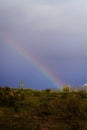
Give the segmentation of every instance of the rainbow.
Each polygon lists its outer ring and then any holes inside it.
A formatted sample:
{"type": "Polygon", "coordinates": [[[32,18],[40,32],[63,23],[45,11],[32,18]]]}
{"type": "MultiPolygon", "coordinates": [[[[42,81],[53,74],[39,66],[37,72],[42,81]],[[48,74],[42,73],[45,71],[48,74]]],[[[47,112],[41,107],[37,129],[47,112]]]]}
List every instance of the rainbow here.
{"type": "Polygon", "coordinates": [[[10,37],[8,36],[4,36],[3,39],[6,43],[7,44],[19,54],[34,65],[35,68],[38,69],[39,72],[41,73],[49,80],[54,84],[55,84],[58,89],[61,89],[62,88],[64,84],[55,73],[48,69],[47,66],[46,66],[38,60],[36,59],[38,58],[34,57],[36,56],[31,53],[27,51],[25,50],[27,49],[25,49],[16,42],[15,41],[10,35],[10,37]]]}

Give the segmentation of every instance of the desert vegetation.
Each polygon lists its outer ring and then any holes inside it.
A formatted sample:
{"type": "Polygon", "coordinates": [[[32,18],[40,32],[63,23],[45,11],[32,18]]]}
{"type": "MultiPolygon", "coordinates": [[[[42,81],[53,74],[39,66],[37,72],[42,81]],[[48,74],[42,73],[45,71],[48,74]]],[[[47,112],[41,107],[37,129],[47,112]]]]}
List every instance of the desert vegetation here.
{"type": "Polygon", "coordinates": [[[9,87],[0,87],[0,130],[87,130],[87,95],[86,91],[77,91],[77,89],[74,89],[74,91],[70,91],[70,87],[68,90],[68,87],[64,87],[62,91],[47,89],[43,90],[23,89],[13,89],[9,87]]]}

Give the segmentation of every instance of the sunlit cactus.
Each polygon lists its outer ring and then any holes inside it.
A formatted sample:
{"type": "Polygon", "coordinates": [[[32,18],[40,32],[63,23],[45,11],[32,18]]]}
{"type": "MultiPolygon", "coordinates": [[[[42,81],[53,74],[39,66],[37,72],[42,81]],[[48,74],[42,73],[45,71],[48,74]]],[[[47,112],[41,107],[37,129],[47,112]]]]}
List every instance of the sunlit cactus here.
{"type": "Polygon", "coordinates": [[[78,92],[78,91],[77,87],[74,87],[73,92],[78,92]]]}
{"type": "Polygon", "coordinates": [[[20,83],[20,87],[22,90],[24,86],[24,82],[22,80],[20,83]]]}

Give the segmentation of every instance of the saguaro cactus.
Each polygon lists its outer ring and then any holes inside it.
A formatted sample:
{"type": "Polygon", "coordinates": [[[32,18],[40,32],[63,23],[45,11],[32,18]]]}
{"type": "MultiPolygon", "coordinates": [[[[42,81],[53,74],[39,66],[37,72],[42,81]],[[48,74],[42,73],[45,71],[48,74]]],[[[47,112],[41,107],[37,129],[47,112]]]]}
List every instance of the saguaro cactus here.
{"type": "Polygon", "coordinates": [[[20,83],[20,87],[22,90],[24,86],[24,82],[22,80],[20,83]]]}

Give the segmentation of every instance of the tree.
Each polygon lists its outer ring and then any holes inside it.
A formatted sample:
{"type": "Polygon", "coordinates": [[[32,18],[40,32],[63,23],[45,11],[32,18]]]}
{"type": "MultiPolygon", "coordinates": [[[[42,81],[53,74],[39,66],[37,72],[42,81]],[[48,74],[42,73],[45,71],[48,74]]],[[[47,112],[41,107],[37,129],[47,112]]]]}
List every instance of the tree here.
{"type": "Polygon", "coordinates": [[[66,92],[70,92],[70,85],[66,85],[63,87],[63,91],[66,92]]]}

